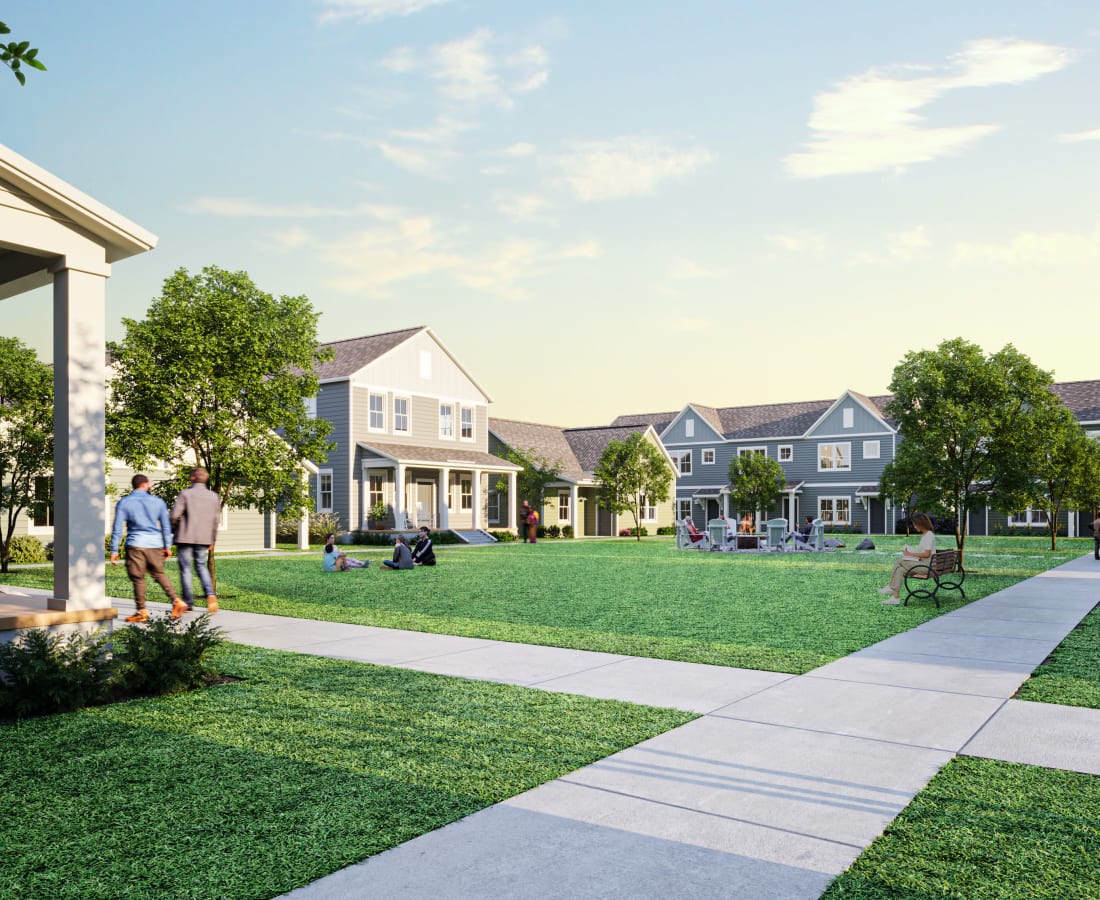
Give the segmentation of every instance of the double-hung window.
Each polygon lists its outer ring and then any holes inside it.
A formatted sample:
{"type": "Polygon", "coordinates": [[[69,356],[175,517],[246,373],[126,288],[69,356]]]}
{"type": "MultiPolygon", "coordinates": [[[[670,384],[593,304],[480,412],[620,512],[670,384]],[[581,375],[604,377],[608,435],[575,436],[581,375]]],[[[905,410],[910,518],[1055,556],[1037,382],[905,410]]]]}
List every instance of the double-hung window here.
{"type": "Polygon", "coordinates": [[[680,452],[678,461],[679,469],[679,473],[682,475],[692,475],[692,454],[690,450],[680,452]]]}
{"type": "Polygon", "coordinates": [[[460,478],[460,510],[472,510],[473,506],[472,478],[466,477],[460,478]]]}
{"type": "Polygon", "coordinates": [[[370,431],[385,431],[385,395],[372,393],[369,396],[369,415],[368,426],[370,431]]]}
{"type": "Polygon", "coordinates": [[[406,397],[394,397],[393,402],[393,429],[395,433],[408,433],[410,429],[409,422],[409,406],[410,400],[406,397]]]}
{"type": "Polygon", "coordinates": [[[462,440],[473,440],[474,436],[474,409],[463,406],[460,410],[460,436],[462,440]]]}
{"type": "Polygon", "coordinates": [[[825,524],[844,525],[850,524],[850,497],[821,497],[819,501],[819,516],[825,524]]]}
{"type": "Polygon", "coordinates": [[[641,521],[649,522],[656,521],[657,517],[657,508],[649,502],[649,498],[644,495],[640,499],[640,515],[641,521]]]}
{"type": "Polygon", "coordinates": [[[683,520],[691,516],[692,500],[689,498],[681,498],[677,500],[677,511],[679,520],[683,520]]]}
{"type": "Polygon", "coordinates": [[[701,450],[701,464],[706,465],[713,465],[715,462],[715,450],[712,448],[706,448],[701,450]]]}
{"type": "Polygon", "coordinates": [[[333,508],[333,475],[332,470],[322,470],[318,476],[318,487],[317,506],[318,512],[331,512],[333,508]]]}
{"type": "Polygon", "coordinates": [[[454,435],[454,404],[441,402],[439,406],[439,438],[453,439],[454,435]]]}
{"type": "Polygon", "coordinates": [[[34,480],[33,501],[31,508],[33,526],[37,528],[49,528],[54,526],[53,491],[53,476],[36,476],[34,480]]]}
{"type": "Polygon", "coordinates": [[[570,522],[570,493],[567,491],[561,491],[558,496],[558,516],[559,522],[570,522]]]}
{"type": "Polygon", "coordinates": [[[818,471],[851,471],[851,445],[849,441],[841,443],[822,443],[818,445],[819,459],[818,471]]]}

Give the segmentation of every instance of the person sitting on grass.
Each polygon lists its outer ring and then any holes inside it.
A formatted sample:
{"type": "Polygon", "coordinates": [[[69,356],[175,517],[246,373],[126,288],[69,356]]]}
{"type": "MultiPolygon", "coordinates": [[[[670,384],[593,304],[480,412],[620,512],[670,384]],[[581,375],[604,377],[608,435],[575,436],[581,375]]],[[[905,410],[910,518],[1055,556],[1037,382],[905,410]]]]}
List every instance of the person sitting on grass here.
{"type": "Polygon", "coordinates": [[[929,517],[922,513],[917,513],[912,518],[913,527],[922,534],[918,547],[914,549],[908,545],[904,545],[902,557],[895,563],[889,585],[878,590],[880,594],[889,595],[882,602],[887,605],[896,605],[900,603],[899,592],[905,581],[906,574],[916,566],[929,566],[935,550],[935,536],[933,523],[929,517]]]}
{"type": "Polygon", "coordinates": [[[369,561],[363,561],[349,557],[344,553],[339,551],[335,545],[335,535],[330,533],[326,538],[323,556],[323,568],[325,572],[346,571],[353,568],[369,568],[369,561]]]}
{"type": "Polygon", "coordinates": [[[404,535],[397,535],[395,539],[395,546],[392,560],[384,560],[383,564],[387,569],[394,570],[414,569],[414,563],[407,539],[404,535]]]}
{"type": "Polygon", "coordinates": [[[411,554],[415,565],[434,566],[436,561],[429,529],[425,526],[421,526],[419,530],[419,535],[411,554]]]}

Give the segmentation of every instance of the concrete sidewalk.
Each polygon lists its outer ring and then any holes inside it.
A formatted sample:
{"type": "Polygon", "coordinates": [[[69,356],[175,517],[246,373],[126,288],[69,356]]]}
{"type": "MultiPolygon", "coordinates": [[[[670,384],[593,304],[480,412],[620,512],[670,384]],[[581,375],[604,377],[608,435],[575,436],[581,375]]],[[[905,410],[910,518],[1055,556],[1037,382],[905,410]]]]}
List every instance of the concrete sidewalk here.
{"type": "Polygon", "coordinates": [[[287,896],[302,900],[374,896],[391,898],[815,898],[842,872],[954,755],[961,753],[1100,774],[1100,711],[1008,700],[1021,684],[1100,599],[1100,563],[1086,556],[801,676],[222,611],[216,618],[231,640],[242,643],[694,711],[702,718],[317,881],[287,896]]]}

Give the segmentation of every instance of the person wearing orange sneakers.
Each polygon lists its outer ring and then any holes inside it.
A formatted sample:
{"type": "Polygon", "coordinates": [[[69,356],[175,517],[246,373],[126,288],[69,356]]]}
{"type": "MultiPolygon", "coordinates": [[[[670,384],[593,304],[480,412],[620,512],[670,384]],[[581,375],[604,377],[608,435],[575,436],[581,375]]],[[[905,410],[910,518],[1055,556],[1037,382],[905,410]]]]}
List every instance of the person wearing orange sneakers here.
{"type": "Polygon", "coordinates": [[[174,611],[180,603],[175,591],[165,572],[164,563],[171,555],[172,535],[168,510],[164,501],[150,493],[150,481],[144,474],[135,474],[131,480],[133,490],[116,504],[110,547],[110,561],[112,565],[119,565],[119,548],[123,530],[126,529],[126,569],[133,586],[136,608],[135,614],[127,617],[125,621],[138,623],[147,621],[145,575],[150,574],[172,602],[174,611]]]}
{"type": "Polygon", "coordinates": [[[175,534],[181,586],[181,599],[173,606],[172,617],[176,618],[193,609],[192,565],[197,574],[206,597],[208,613],[216,613],[219,607],[208,565],[209,553],[213,549],[221,516],[221,505],[217,494],[208,488],[209,474],[204,467],[195,467],[190,474],[191,486],[179,493],[171,511],[170,518],[175,534]]]}

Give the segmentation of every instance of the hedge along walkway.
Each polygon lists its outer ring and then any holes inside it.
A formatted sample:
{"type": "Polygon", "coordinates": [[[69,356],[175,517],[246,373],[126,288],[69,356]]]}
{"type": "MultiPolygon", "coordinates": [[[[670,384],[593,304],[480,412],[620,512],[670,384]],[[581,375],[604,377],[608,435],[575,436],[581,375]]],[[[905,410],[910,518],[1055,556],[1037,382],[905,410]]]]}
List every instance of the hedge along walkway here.
{"type": "MultiPolygon", "coordinates": [[[[435,898],[500,897],[816,897],[859,856],[955,754],[982,756],[1073,769],[1093,776],[1070,786],[1085,817],[1100,809],[1100,711],[1046,706],[1007,699],[1100,598],[1100,571],[1086,557],[1011,587],[800,677],[609,654],[227,612],[218,615],[234,640],[424,670],[703,712],[701,718],[330,876],[292,895],[308,899],[364,895],[435,898]]],[[[1064,817],[1027,832],[1030,846],[1042,839],[1039,855],[1065,864],[1034,870],[964,860],[999,891],[1011,877],[1024,897],[1095,896],[1100,884],[1094,861],[1100,848],[1096,827],[1059,829],[1064,817]]],[[[946,852],[903,818],[834,890],[837,896],[933,896],[953,879],[951,861],[922,873],[892,864],[899,856],[926,860],[946,852]]],[[[976,791],[965,770],[952,765],[924,808],[947,810],[932,831],[951,829],[952,804],[976,791]]],[[[967,822],[969,846],[982,845],[990,817],[976,816],[967,822]]],[[[969,896],[998,896],[979,886],[969,896]]]]}

